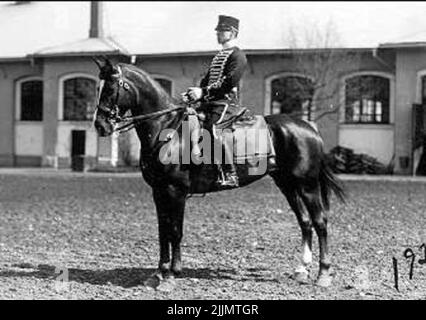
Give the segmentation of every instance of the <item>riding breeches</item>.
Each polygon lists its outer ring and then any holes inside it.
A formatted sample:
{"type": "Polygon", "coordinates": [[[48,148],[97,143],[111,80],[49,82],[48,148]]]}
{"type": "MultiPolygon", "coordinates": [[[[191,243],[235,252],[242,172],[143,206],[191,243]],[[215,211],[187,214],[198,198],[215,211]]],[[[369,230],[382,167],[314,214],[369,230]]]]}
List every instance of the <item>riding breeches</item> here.
{"type": "MultiPolygon", "coordinates": [[[[204,126],[203,126],[211,135],[211,140],[215,145],[219,145],[220,150],[216,150],[216,147],[212,149],[214,158],[213,160],[215,164],[219,165],[224,163],[229,165],[233,165],[233,138],[232,131],[228,130],[219,130],[214,128],[214,122],[208,121],[203,123],[209,125],[208,129],[204,126]],[[223,146],[225,153],[225,158],[224,160],[221,152],[223,146]]],[[[189,124],[191,145],[193,146],[198,145],[200,138],[201,130],[201,126],[198,117],[195,115],[191,114],[188,116],[189,124]]],[[[194,150],[194,147],[191,148],[194,150]]]]}

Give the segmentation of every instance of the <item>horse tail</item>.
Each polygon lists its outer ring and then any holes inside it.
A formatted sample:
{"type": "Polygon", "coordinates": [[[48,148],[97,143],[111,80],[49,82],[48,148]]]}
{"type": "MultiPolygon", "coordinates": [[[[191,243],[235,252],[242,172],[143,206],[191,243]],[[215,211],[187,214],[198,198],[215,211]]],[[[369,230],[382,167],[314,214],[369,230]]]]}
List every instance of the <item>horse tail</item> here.
{"type": "Polygon", "coordinates": [[[328,211],[330,207],[330,198],[331,192],[332,190],[341,202],[346,203],[347,196],[343,187],[338,179],[327,164],[324,158],[321,161],[319,179],[321,194],[322,202],[324,209],[328,211]]]}

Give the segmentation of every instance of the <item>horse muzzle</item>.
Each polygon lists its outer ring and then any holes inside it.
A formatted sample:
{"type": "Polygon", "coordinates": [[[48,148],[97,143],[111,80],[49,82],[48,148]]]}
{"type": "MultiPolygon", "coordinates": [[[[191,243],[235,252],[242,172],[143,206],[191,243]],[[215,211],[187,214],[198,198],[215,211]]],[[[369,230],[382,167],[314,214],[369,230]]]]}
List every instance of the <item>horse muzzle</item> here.
{"type": "Polygon", "coordinates": [[[113,126],[110,122],[103,118],[97,118],[94,123],[95,128],[99,136],[104,137],[108,136],[112,134],[114,130],[113,131],[113,126]]]}

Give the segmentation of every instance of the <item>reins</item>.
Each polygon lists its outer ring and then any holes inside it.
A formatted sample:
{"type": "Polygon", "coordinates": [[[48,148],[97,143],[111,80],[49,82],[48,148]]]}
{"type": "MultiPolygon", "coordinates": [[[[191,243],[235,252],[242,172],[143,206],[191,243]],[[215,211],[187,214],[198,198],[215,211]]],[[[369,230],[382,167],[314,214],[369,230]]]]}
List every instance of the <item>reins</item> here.
{"type": "Polygon", "coordinates": [[[163,115],[179,110],[188,108],[185,106],[175,106],[175,107],[150,113],[136,116],[120,117],[118,114],[115,119],[116,123],[127,122],[129,122],[119,127],[114,128],[114,131],[119,133],[123,133],[128,131],[134,128],[138,122],[149,120],[151,120],[162,115],[163,115]]]}

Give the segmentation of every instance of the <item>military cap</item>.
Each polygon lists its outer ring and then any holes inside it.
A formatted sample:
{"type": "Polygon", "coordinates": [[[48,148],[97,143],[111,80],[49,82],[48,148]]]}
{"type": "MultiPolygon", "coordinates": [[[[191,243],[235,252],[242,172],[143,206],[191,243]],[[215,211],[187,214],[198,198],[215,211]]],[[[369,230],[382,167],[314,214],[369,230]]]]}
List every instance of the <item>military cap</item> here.
{"type": "Polygon", "coordinates": [[[215,29],[217,31],[229,31],[233,29],[236,31],[238,31],[239,27],[239,21],[237,18],[230,16],[223,15],[219,15],[219,19],[218,24],[215,29]]]}

